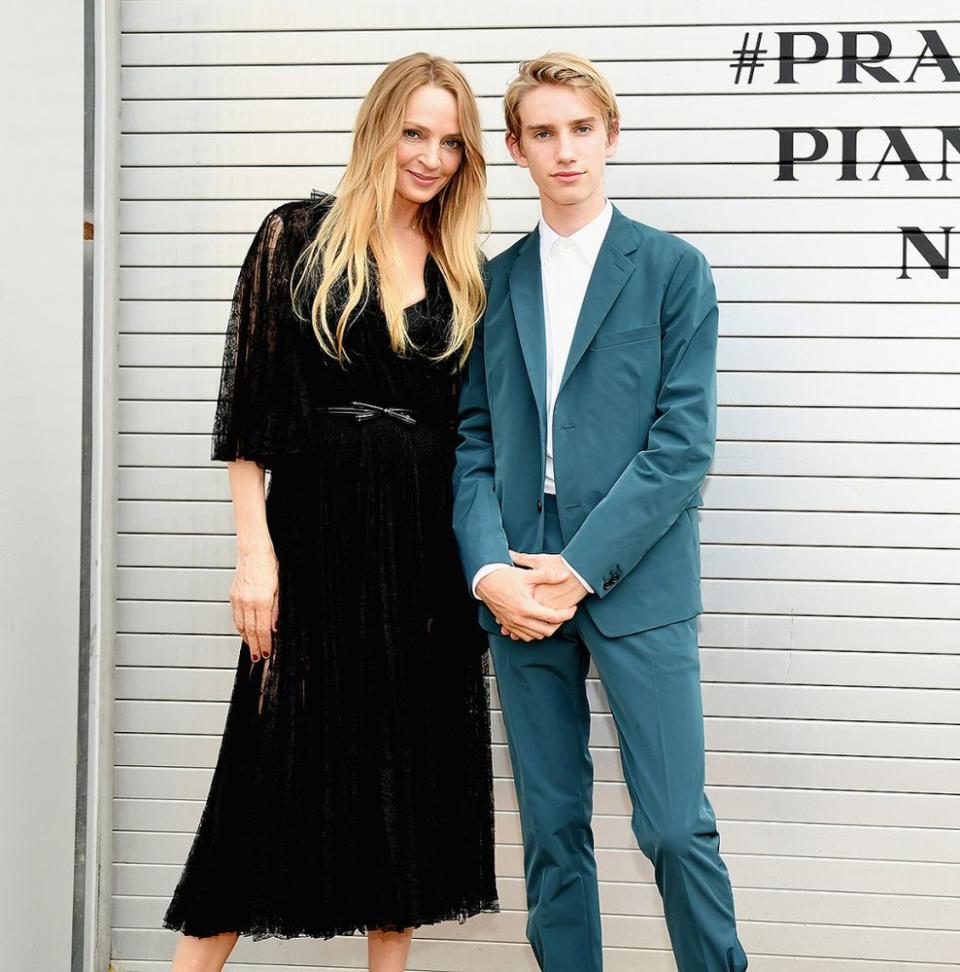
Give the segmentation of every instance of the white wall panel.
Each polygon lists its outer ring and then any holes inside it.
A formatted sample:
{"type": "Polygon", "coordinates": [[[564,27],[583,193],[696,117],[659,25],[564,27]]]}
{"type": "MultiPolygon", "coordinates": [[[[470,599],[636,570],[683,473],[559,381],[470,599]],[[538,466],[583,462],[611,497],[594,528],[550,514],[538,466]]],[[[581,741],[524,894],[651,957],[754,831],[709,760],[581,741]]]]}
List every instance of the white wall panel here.
{"type": "MultiPolygon", "coordinates": [[[[942,126],[955,124],[956,85],[928,67],[904,83],[924,45],[917,30],[935,28],[960,53],[955,2],[849,2],[840,24],[835,2],[619,3],[487,4],[472,10],[426,1],[401,5],[126,0],[122,7],[121,293],[117,417],[117,649],[115,721],[114,966],[117,972],[165,970],[174,936],[158,929],[210,783],[239,646],[225,601],[234,555],[226,472],[207,460],[228,300],[251,234],[272,205],[336,185],[349,147],[353,118],[366,88],[387,61],[415,49],[435,50],[459,61],[479,94],[488,152],[492,228],[484,249],[495,255],[534,226],[539,211],[527,174],[511,164],[503,146],[500,96],[519,59],[553,48],[583,52],[606,70],[620,98],[624,132],[607,178],[608,193],[629,216],[681,235],[704,251],[714,268],[720,302],[718,443],[701,513],[704,612],[700,624],[709,794],[717,812],[744,945],[756,972],[943,972],[960,966],[960,271],[942,280],[909,250],[910,280],[900,280],[900,225],[921,225],[941,248],[940,227],[956,224],[958,153],[948,148],[950,180],[941,180],[942,126]],[[761,28],[770,50],[777,30],[819,30],[832,45],[826,62],[798,66],[796,86],[776,85],[777,64],[767,60],[752,84],[733,85],[731,50],[761,28]],[[882,30],[893,40],[895,84],[840,84],[839,30],[882,30]],[[798,170],[797,182],[776,181],[777,127],[823,128],[830,155],[798,170]],[[913,182],[889,164],[871,181],[887,143],[882,127],[901,126],[930,178],[913,182]],[[839,181],[840,126],[861,126],[859,182],[839,181]]],[[[590,671],[597,843],[608,972],[675,972],[652,871],[633,843],[614,730],[601,686],[590,671]]],[[[410,970],[535,972],[525,940],[518,817],[494,686],[498,867],[503,914],[418,931],[410,970]]],[[[230,968],[240,971],[359,968],[366,953],[361,939],[240,943],[230,968]]]]}

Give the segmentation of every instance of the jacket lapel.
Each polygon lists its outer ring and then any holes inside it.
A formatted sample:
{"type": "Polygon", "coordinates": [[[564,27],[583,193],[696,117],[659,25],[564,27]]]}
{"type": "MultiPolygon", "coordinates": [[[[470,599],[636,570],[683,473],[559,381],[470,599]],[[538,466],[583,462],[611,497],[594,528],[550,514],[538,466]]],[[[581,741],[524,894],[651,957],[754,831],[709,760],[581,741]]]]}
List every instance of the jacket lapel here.
{"type": "Polygon", "coordinates": [[[637,249],[637,236],[630,222],[614,205],[612,217],[596,260],[584,297],[562,378],[558,387],[558,394],[581,358],[622,289],[636,267],[634,261],[627,256],[637,249]]]}
{"type": "MultiPolygon", "coordinates": [[[[637,237],[630,221],[613,205],[613,213],[585,293],[558,393],[562,388],[587,348],[635,267],[635,263],[628,255],[637,249],[637,237]]],[[[526,368],[537,406],[541,430],[545,436],[546,410],[546,342],[540,257],[540,235],[538,225],[526,237],[510,270],[509,287],[511,303],[526,368]]]]}
{"type": "Polygon", "coordinates": [[[546,345],[540,260],[540,234],[537,226],[526,238],[511,268],[509,276],[509,293],[525,364],[536,401],[541,430],[545,435],[546,363],[546,345]]]}

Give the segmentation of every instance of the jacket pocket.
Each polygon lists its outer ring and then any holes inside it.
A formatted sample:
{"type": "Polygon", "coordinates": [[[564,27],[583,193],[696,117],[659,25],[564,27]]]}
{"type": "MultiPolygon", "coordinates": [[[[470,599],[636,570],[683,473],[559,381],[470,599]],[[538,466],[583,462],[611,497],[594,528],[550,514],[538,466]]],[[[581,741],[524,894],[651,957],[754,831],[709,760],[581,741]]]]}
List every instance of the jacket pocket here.
{"type": "Polygon", "coordinates": [[[656,338],[659,334],[659,323],[655,321],[645,325],[619,330],[603,331],[597,334],[589,346],[590,350],[594,350],[656,338]]]}

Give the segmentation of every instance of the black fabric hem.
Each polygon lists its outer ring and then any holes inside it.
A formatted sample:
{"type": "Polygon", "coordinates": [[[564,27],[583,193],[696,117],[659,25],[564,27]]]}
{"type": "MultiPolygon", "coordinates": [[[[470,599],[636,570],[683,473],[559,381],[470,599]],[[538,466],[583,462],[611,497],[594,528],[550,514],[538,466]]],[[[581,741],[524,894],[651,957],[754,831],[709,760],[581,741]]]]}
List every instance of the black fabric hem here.
{"type": "Polygon", "coordinates": [[[286,940],[298,938],[310,938],[328,940],[336,936],[366,935],[367,931],[385,930],[393,931],[424,926],[454,920],[461,924],[480,913],[500,914],[500,906],[498,898],[481,898],[462,903],[458,906],[442,912],[378,918],[374,917],[353,922],[341,922],[334,925],[292,928],[288,923],[263,920],[250,920],[236,923],[222,922],[215,924],[196,923],[188,919],[174,920],[163,919],[162,928],[179,932],[192,937],[205,938],[231,932],[259,941],[271,938],[286,940]]]}

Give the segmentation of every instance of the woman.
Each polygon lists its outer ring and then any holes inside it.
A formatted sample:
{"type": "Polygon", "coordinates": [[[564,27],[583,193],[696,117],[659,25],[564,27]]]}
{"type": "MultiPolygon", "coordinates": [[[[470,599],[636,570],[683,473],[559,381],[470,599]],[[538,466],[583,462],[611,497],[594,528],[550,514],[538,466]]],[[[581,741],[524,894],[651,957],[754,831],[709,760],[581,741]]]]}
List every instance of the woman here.
{"type": "Polygon", "coordinates": [[[181,932],[172,970],[220,970],[240,935],[324,937],[366,930],[370,970],[403,970],[414,926],[497,910],[485,642],[461,568],[451,524],[451,489],[458,381],[485,298],[476,235],[485,203],[485,169],[477,104],[467,81],[451,61],[417,53],[388,64],[360,106],[350,158],[336,195],[285,203],[265,216],[240,271],[227,331],[211,456],[228,462],[239,555],[230,600],[243,641],[217,766],[197,834],[163,925],[181,932]],[[264,498],[263,467],[272,471],[264,498]]]}

